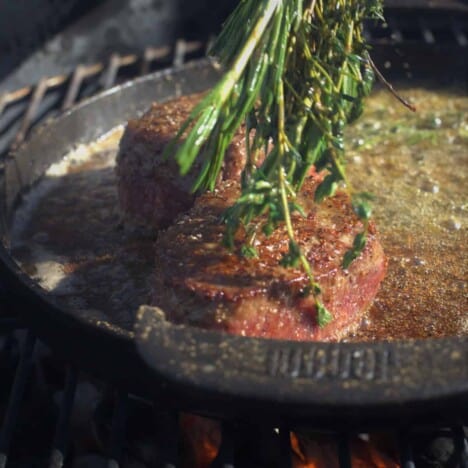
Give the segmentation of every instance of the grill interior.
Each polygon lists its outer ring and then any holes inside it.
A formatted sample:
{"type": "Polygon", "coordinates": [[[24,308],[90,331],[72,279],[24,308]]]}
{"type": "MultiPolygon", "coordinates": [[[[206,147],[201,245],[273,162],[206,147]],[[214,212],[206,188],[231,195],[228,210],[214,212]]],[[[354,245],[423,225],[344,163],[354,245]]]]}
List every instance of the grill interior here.
{"type": "MultiPolygon", "coordinates": [[[[21,303],[10,297],[4,287],[1,292],[0,325],[0,371],[2,375],[0,386],[0,467],[47,466],[54,468],[65,466],[106,466],[115,468],[121,466],[151,466],[172,467],[181,466],[179,423],[180,414],[175,410],[168,410],[163,402],[148,401],[115,388],[109,383],[98,381],[62,361],[61,357],[51,353],[27,328],[20,316],[21,303]],[[88,444],[98,455],[88,460],[89,465],[78,465],[76,460],[84,457],[85,449],[77,449],[75,420],[86,399],[86,388],[94,388],[98,402],[92,409],[92,419],[86,427],[90,434],[77,437],[93,439],[88,444]],[[52,417],[38,410],[43,405],[54,413],[52,417]],[[38,423],[27,424],[31,414],[38,418],[38,423]]],[[[37,84],[5,92],[0,95],[0,168],[6,154],[24,141],[33,128],[82,100],[128,79],[171,66],[179,66],[190,60],[204,56],[210,42],[209,36],[192,41],[181,39],[161,47],[148,47],[139,54],[114,53],[104,62],[92,64],[78,64],[71,73],[49,76],[37,77],[37,84]]],[[[461,10],[454,9],[443,15],[435,11],[415,9],[408,12],[403,3],[387,13],[387,25],[368,25],[366,32],[379,56],[379,66],[385,70],[387,63],[400,56],[399,47],[421,54],[428,48],[443,54],[446,50],[466,57],[468,42],[468,23],[461,10]],[[391,44],[391,52],[379,54],[391,44]]],[[[432,427],[385,427],[385,440],[391,441],[396,461],[401,467],[428,466],[468,467],[468,443],[464,426],[468,422],[461,419],[441,428],[437,420],[432,427]]],[[[227,468],[259,466],[247,441],[260,440],[275,454],[275,467],[295,467],[288,420],[278,427],[265,424],[258,427],[247,426],[240,421],[224,421],[222,425],[222,440],[219,451],[211,466],[227,468]]],[[[328,435],[335,448],[337,467],[353,467],[354,440],[368,440],[373,428],[338,428],[328,435]]],[[[408,75],[413,72],[404,63],[389,72],[408,75]]]]}
{"type": "MultiPolygon", "coordinates": [[[[59,357],[51,355],[42,343],[38,342],[31,332],[14,332],[2,340],[3,376],[9,380],[13,377],[11,390],[7,400],[3,395],[2,405],[7,402],[0,434],[0,467],[11,466],[15,467],[46,466],[53,468],[65,466],[83,466],[71,464],[71,460],[88,460],[90,467],[108,466],[113,468],[131,466],[165,467],[192,466],[186,463],[182,464],[180,422],[181,415],[176,411],[167,408],[163,402],[142,400],[137,396],[128,394],[82,373],[70,366],[64,366],[59,357]],[[85,446],[96,454],[90,458],[81,453],[85,446]],[[88,422],[78,421],[80,411],[91,418],[88,422]],[[48,401],[47,395],[54,392],[55,403],[48,401]],[[46,416],[48,411],[52,411],[54,416],[46,416]],[[7,463],[10,452],[11,463],[7,463]]],[[[322,433],[314,427],[313,438],[325,442],[335,458],[332,465],[342,468],[367,465],[356,464],[358,446],[369,440],[388,448],[390,454],[373,466],[400,466],[406,468],[418,466],[450,466],[464,468],[468,462],[468,443],[461,421],[450,426],[439,427],[435,421],[433,427],[396,427],[374,430],[367,428],[341,428],[333,432],[322,433]]],[[[287,468],[299,465],[291,447],[290,430],[294,428],[286,421],[279,427],[267,424],[248,425],[240,421],[223,421],[222,426],[222,442],[211,467],[236,468],[270,467],[287,468]]],[[[2,321],[3,332],[8,324],[2,321]]],[[[10,323],[10,330],[18,324],[10,323]]]]}

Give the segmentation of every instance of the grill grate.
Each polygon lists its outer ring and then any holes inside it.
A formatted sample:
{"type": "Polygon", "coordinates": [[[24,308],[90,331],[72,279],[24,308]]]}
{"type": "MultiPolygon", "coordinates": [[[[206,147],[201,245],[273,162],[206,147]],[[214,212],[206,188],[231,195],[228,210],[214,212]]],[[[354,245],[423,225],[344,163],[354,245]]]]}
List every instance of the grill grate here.
{"type": "MultiPolygon", "coordinates": [[[[208,46],[207,41],[188,42],[183,39],[170,46],[154,48],[149,47],[140,55],[128,55],[112,54],[107,62],[90,65],[78,65],[72,74],[41,78],[37,85],[8,92],[0,96],[0,163],[9,150],[21,144],[35,125],[69,108],[82,99],[130,78],[169,66],[180,66],[188,60],[203,56],[208,46]]],[[[465,49],[468,45],[468,33],[465,25],[457,18],[445,18],[442,22],[434,16],[420,18],[405,25],[397,16],[390,14],[388,18],[388,27],[370,25],[365,32],[375,45],[393,43],[423,43],[430,46],[447,44],[465,49]]],[[[7,467],[8,455],[29,378],[38,364],[34,358],[37,341],[31,331],[27,331],[21,347],[21,351],[0,432],[0,468],[7,467]]],[[[61,468],[65,463],[70,436],[70,421],[74,406],[79,376],[78,369],[68,367],[49,458],[46,464],[49,468],[61,468]]],[[[167,468],[179,466],[178,414],[158,408],[156,404],[145,402],[163,430],[158,431],[159,458],[156,465],[167,468]]],[[[129,409],[133,396],[120,392],[115,397],[107,451],[107,467],[118,468],[125,454],[129,409]]],[[[211,467],[218,468],[238,468],[242,466],[236,459],[236,451],[239,445],[238,437],[243,430],[230,421],[224,421],[222,428],[222,440],[220,449],[211,467]]],[[[14,364],[15,338],[19,329],[23,328],[20,319],[6,307],[0,310],[0,336],[5,337],[0,355],[7,356],[14,364]]],[[[451,466],[468,467],[468,443],[461,421],[451,429],[441,429],[453,443],[454,449],[450,460],[451,466]]],[[[399,447],[400,465],[405,468],[416,467],[414,452],[415,428],[397,428],[394,435],[399,447]]],[[[278,448],[280,467],[293,467],[290,429],[287,423],[274,432],[270,430],[270,442],[278,448]]],[[[356,434],[344,432],[333,434],[340,468],[352,467],[351,439],[356,434]]]]}
{"type": "MultiPolygon", "coordinates": [[[[34,356],[37,340],[29,330],[25,335],[21,348],[21,352],[0,434],[0,468],[7,468],[8,452],[25,393],[28,380],[34,372],[34,367],[40,365],[34,356]]],[[[443,431],[444,437],[453,440],[453,451],[450,456],[450,466],[464,468],[468,467],[468,441],[461,423],[450,428],[397,428],[393,430],[395,439],[399,446],[400,467],[411,468],[424,465],[416,465],[413,447],[418,434],[423,434],[443,431]]],[[[79,377],[78,370],[68,366],[51,449],[47,467],[52,468],[62,468],[66,460],[70,434],[70,423],[79,377]]],[[[168,468],[180,466],[178,438],[179,428],[177,413],[158,408],[156,403],[144,402],[149,411],[153,411],[159,426],[163,428],[155,436],[155,442],[159,448],[159,466],[168,468]]],[[[129,401],[134,396],[121,392],[116,394],[107,449],[109,468],[118,468],[122,466],[120,462],[125,454],[125,447],[129,401]]],[[[225,421],[222,427],[222,440],[218,454],[211,466],[215,468],[247,468],[253,465],[236,462],[236,450],[240,444],[238,438],[240,433],[244,435],[250,430],[246,427],[236,426],[234,422],[225,421]]],[[[270,432],[269,446],[276,447],[280,457],[277,467],[284,468],[292,468],[293,453],[290,438],[290,429],[287,423],[278,430],[270,432]]],[[[351,441],[356,434],[349,432],[338,432],[330,435],[335,442],[340,468],[352,468],[351,441]]]]}
{"type": "Polygon", "coordinates": [[[188,60],[201,57],[206,53],[207,43],[202,41],[187,41],[180,39],[171,47],[148,47],[141,56],[134,54],[126,55],[112,54],[107,63],[99,63],[88,65],[78,65],[70,75],[62,75],[41,78],[37,85],[26,87],[0,95],[0,160],[5,156],[7,152],[23,142],[31,128],[60,111],[64,111],[80,100],[128,79],[169,66],[179,66],[188,60]]]}
{"type": "MultiPolygon", "coordinates": [[[[461,15],[442,15],[435,13],[422,15],[418,13],[407,14],[395,13],[390,12],[386,16],[387,24],[384,28],[380,25],[368,27],[367,33],[370,40],[392,40],[394,44],[425,44],[431,46],[458,46],[463,48],[468,45],[468,31],[461,15]]],[[[468,12],[468,6],[465,12],[468,12]]]]}
{"type": "MultiPolygon", "coordinates": [[[[0,433],[0,468],[7,467],[7,455],[15,423],[23,399],[27,381],[33,369],[33,359],[36,340],[30,331],[23,340],[20,360],[16,372],[4,421],[0,433]]],[[[78,371],[73,368],[68,368],[49,460],[47,464],[48,468],[62,468],[66,459],[69,436],[70,421],[78,382],[78,371]]],[[[125,393],[117,393],[114,406],[108,446],[108,468],[117,468],[121,467],[120,461],[124,455],[126,424],[130,396],[125,393]]],[[[179,466],[178,441],[178,415],[164,410],[159,410],[153,405],[154,416],[164,429],[159,435],[158,445],[163,448],[159,453],[159,466],[167,468],[179,466]]],[[[222,441],[218,455],[211,466],[215,468],[239,468],[245,466],[236,463],[235,457],[238,434],[245,432],[230,422],[224,422],[222,432],[222,441]]],[[[465,468],[468,464],[468,443],[462,426],[444,429],[446,437],[453,439],[454,450],[451,456],[451,466],[465,468]]],[[[404,468],[411,468],[416,466],[413,447],[415,437],[413,433],[415,429],[404,428],[396,431],[395,437],[399,443],[400,464],[404,468]]],[[[275,434],[271,441],[272,446],[278,446],[280,455],[278,468],[292,468],[292,453],[288,425],[283,425],[275,434]]],[[[350,442],[353,433],[337,433],[332,435],[336,444],[340,468],[352,468],[350,442]]],[[[151,406],[148,402],[148,410],[151,411],[151,406]]]]}

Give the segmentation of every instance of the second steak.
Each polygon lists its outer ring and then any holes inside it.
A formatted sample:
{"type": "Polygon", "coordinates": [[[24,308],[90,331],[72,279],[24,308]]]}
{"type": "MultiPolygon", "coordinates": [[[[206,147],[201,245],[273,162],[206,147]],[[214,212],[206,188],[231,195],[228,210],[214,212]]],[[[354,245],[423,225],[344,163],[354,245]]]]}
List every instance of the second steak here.
{"type": "MultiPolygon", "coordinates": [[[[125,221],[134,226],[149,228],[153,230],[168,226],[178,214],[184,212],[193,205],[195,198],[191,191],[197,171],[203,162],[197,160],[192,172],[186,177],[180,177],[178,165],[172,157],[163,160],[162,154],[166,146],[176,135],[180,127],[189,116],[192,109],[201,99],[201,94],[182,97],[162,103],[155,103],[141,118],[129,121],[121,141],[117,161],[117,174],[119,202],[125,221]]],[[[245,146],[245,127],[241,127],[235,135],[227,151],[218,184],[226,180],[239,180],[246,159],[245,146]]]]}

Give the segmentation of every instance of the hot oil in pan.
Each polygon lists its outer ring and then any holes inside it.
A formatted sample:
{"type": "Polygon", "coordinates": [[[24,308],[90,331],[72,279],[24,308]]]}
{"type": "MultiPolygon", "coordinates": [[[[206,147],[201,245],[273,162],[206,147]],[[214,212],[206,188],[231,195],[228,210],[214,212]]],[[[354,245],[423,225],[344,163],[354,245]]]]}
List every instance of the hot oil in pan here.
{"type": "MultiPolygon", "coordinates": [[[[466,173],[468,166],[468,98],[455,94],[412,89],[406,91],[418,108],[418,114],[413,114],[401,107],[386,93],[377,90],[368,100],[365,114],[347,133],[350,178],[355,188],[375,194],[375,218],[389,262],[389,271],[376,300],[359,330],[348,340],[363,340],[437,337],[468,334],[468,307],[466,283],[467,234],[466,173]]],[[[148,301],[152,278],[153,240],[125,230],[120,221],[114,173],[115,155],[123,128],[119,128],[87,147],[82,147],[67,156],[62,163],[53,166],[41,182],[26,198],[17,215],[12,237],[14,254],[25,270],[32,276],[62,304],[75,309],[101,311],[103,320],[131,330],[137,306],[148,301]]]]}
{"type": "Polygon", "coordinates": [[[92,308],[93,316],[102,315],[103,321],[131,330],[138,304],[147,303],[147,293],[152,270],[153,240],[149,238],[137,238],[120,224],[115,175],[115,158],[118,145],[123,131],[121,127],[112,131],[93,144],[79,147],[60,162],[51,166],[42,180],[28,195],[16,215],[12,236],[13,251],[25,270],[32,276],[64,306],[85,312],[92,308]]]}
{"type": "Polygon", "coordinates": [[[385,91],[376,92],[368,101],[365,115],[349,132],[348,144],[352,182],[358,190],[367,190],[375,194],[375,220],[381,234],[385,252],[389,260],[389,271],[364,327],[356,335],[354,339],[425,337],[468,334],[468,310],[466,273],[468,240],[467,231],[468,97],[459,95],[416,89],[404,90],[417,107],[418,113],[412,113],[401,106],[385,91]]]}

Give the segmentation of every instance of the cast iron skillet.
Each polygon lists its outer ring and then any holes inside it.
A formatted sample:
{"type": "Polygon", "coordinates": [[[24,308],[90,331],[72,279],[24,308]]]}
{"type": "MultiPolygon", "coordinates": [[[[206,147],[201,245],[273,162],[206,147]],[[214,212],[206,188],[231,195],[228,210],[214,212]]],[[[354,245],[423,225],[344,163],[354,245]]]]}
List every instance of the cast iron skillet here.
{"type": "MultiPolygon", "coordinates": [[[[169,324],[157,309],[144,306],[140,308],[133,333],[120,328],[111,322],[104,322],[90,311],[88,315],[60,307],[15,264],[5,246],[0,246],[0,273],[21,302],[21,312],[38,335],[51,345],[54,351],[78,366],[138,394],[163,400],[180,408],[225,417],[284,419],[334,425],[341,423],[374,423],[466,417],[468,405],[468,337],[418,341],[327,344],[258,339],[232,336],[169,324]]],[[[151,101],[204,90],[215,82],[220,73],[211,62],[201,61],[178,69],[157,73],[112,89],[83,103],[37,131],[16,153],[7,159],[2,179],[1,234],[6,246],[12,214],[22,194],[38,180],[50,164],[60,159],[75,145],[92,141],[112,128],[145,110],[151,101]]]]}

